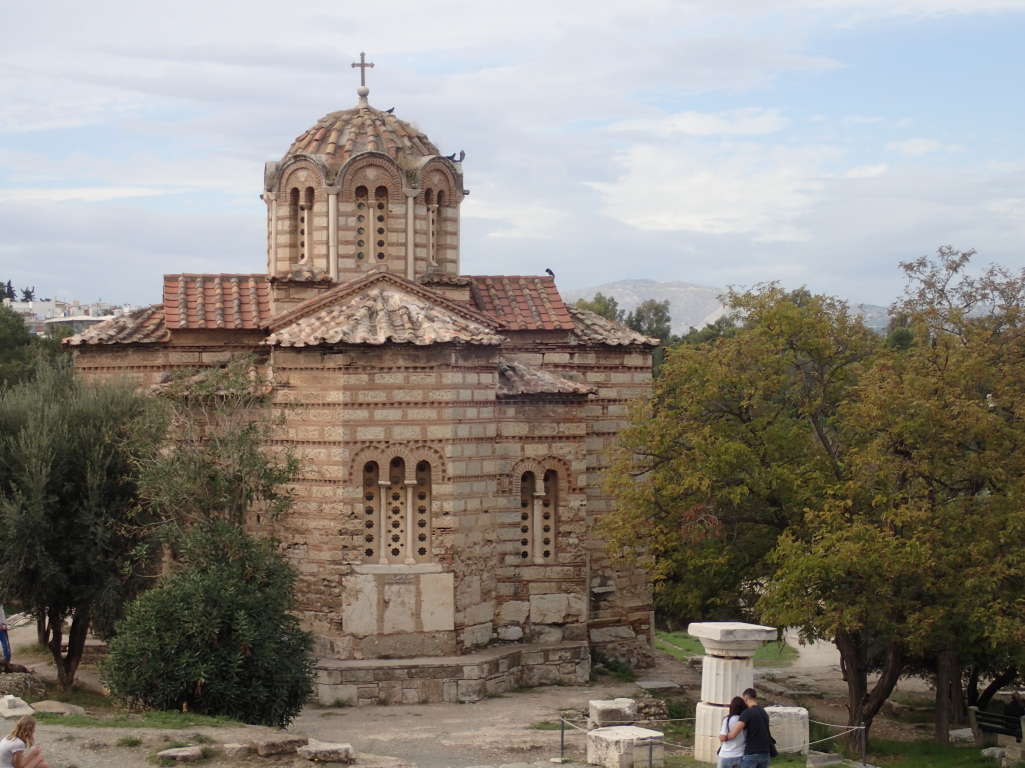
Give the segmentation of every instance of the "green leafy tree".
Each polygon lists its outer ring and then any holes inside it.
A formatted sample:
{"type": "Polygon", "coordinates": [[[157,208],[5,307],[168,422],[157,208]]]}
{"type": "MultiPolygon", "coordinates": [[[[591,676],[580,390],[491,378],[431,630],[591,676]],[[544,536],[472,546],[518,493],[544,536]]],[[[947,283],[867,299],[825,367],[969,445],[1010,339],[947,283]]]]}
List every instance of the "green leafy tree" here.
{"type": "Polygon", "coordinates": [[[579,299],[576,303],[576,307],[593,312],[611,321],[620,323],[624,322],[625,316],[625,311],[619,308],[617,300],[613,297],[597,292],[593,298],[589,301],[585,299],[579,299]]]}
{"type": "Polygon", "coordinates": [[[125,602],[141,588],[150,550],[146,545],[145,523],[137,515],[137,487],[133,469],[142,445],[157,434],[139,428],[147,422],[148,400],[129,385],[91,386],[75,376],[73,368],[68,363],[41,366],[34,380],[0,391],[0,530],[0,590],[49,621],[48,645],[56,665],[59,686],[66,691],[73,685],[90,623],[116,620],[125,602]],[[71,619],[66,652],[62,652],[63,624],[71,619]]]}
{"type": "Polygon", "coordinates": [[[702,329],[692,328],[686,334],[678,339],[678,344],[696,345],[713,343],[719,339],[734,335],[738,329],[737,324],[731,316],[724,315],[712,323],[706,324],[702,329]]]}
{"type": "Polygon", "coordinates": [[[288,508],[294,500],[287,484],[299,475],[300,462],[292,450],[270,451],[266,447],[283,426],[283,414],[273,412],[269,399],[270,385],[259,376],[253,355],[240,355],[222,367],[176,373],[162,390],[162,399],[167,405],[170,425],[167,441],[140,463],[140,482],[145,498],[163,520],[181,526],[216,520],[242,525],[247,513],[258,506],[273,518],[288,508]]]}
{"type": "Polygon", "coordinates": [[[17,296],[16,292],[10,279],[6,284],[6,297],[12,301],[16,300],[17,296]]]}
{"type": "Polygon", "coordinates": [[[22,291],[22,296],[21,300],[24,302],[33,301],[35,298],[35,290],[34,286],[30,288],[24,288],[22,291]]]}
{"type": "Polygon", "coordinates": [[[839,302],[803,291],[787,293],[775,286],[729,296],[730,307],[745,324],[735,335],[674,351],[649,403],[637,405],[632,425],[624,432],[608,482],[621,507],[603,523],[612,543],[622,554],[647,553],[654,571],[661,607],[687,608],[691,617],[746,615],[779,625],[799,627],[805,639],[827,639],[837,643],[849,695],[850,722],[870,724],[911,659],[925,660],[937,671],[939,686],[937,738],[942,740],[964,666],[1013,660],[1022,646],[1023,576],[1022,445],[1025,385],[1020,374],[1023,278],[992,269],[973,282],[961,274],[969,255],[941,250],[939,258],[905,265],[911,282],[904,306],[916,344],[887,347],[839,302]],[[680,582],[683,571],[697,579],[680,582]]]}
{"type": "Polygon", "coordinates": [[[114,696],[124,702],[158,708],[227,716],[248,723],[284,727],[296,717],[311,692],[314,670],[312,633],[302,632],[294,615],[293,589],[295,574],[270,541],[254,539],[228,523],[219,521],[194,527],[185,533],[180,543],[180,559],[171,573],[132,605],[110,644],[110,653],[103,670],[104,680],[114,696]]]}
{"type": "Polygon", "coordinates": [[[634,310],[628,313],[625,318],[625,324],[633,330],[653,338],[657,338],[664,343],[671,337],[671,330],[670,301],[666,300],[660,302],[652,299],[643,302],[634,310]]]}
{"type": "Polygon", "coordinates": [[[15,384],[31,376],[34,362],[33,349],[33,338],[28,332],[23,316],[6,306],[0,306],[0,387],[4,384],[15,384]]]}

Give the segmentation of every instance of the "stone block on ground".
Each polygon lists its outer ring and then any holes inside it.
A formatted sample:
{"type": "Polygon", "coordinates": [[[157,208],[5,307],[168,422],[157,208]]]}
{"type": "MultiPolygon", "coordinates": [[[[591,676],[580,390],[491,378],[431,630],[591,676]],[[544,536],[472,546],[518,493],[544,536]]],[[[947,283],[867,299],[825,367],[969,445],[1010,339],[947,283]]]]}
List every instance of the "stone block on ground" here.
{"type": "Polygon", "coordinates": [[[1025,759],[1025,744],[1019,742],[1017,743],[1012,743],[1007,745],[1006,748],[1005,758],[1015,762],[1020,760],[1025,759]]]}
{"type": "Polygon", "coordinates": [[[808,709],[801,707],[793,707],[771,706],[764,709],[769,716],[771,732],[777,743],[777,749],[782,753],[793,754],[800,753],[807,754],[809,750],[809,718],[808,709]]]}
{"type": "Polygon", "coordinates": [[[80,706],[58,701],[48,700],[36,702],[31,706],[37,711],[58,714],[70,714],[83,715],[87,713],[84,708],[80,706]]]}
{"type": "Polygon", "coordinates": [[[651,768],[664,768],[664,738],[661,732],[634,726],[613,726],[589,731],[587,735],[587,763],[608,768],[646,768],[649,764],[649,755],[651,768]]]}
{"type": "Polygon", "coordinates": [[[18,717],[26,715],[31,715],[35,710],[19,697],[8,694],[3,697],[0,701],[0,716],[7,718],[18,717]]]}
{"type": "Polygon", "coordinates": [[[820,768],[824,766],[839,765],[843,765],[843,759],[841,755],[834,753],[826,753],[811,751],[807,754],[806,763],[806,768],[820,768]]]}
{"type": "Polygon", "coordinates": [[[948,735],[950,743],[961,743],[963,744],[974,743],[975,738],[971,728],[964,728],[960,729],[954,729],[949,731],[948,735]]]}
{"type": "Polygon", "coordinates": [[[633,724],[637,719],[637,701],[630,698],[617,698],[610,700],[589,700],[589,716],[588,729],[617,725],[624,725],[633,724]]]}
{"type": "Polygon", "coordinates": [[[351,764],[356,761],[356,752],[352,745],[347,743],[339,743],[323,742],[311,739],[308,744],[297,748],[297,754],[307,760],[317,762],[329,762],[351,764]]]}
{"type": "Polygon", "coordinates": [[[264,757],[282,754],[295,753],[299,747],[307,745],[309,741],[307,737],[289,736],[282,736],[282,737],[267,739],[260,741],[253,742],[251,746],[258,756],[264,757]]]}
{"type": "Polygon", "coordinates": [[[1002,747],[991,747],[981,750],[981,756],[986,759],[1001,761],[1005,757],[1006,749],[1002,747]]]}
{"type": "Polygon", "coordinates": [[[234,758],[241,758],[250,756],[252,750],[249,744],[229,743],[222,746],[224,756],[234,758]]]}
{"type": "Polygon", "coordinates": [[[638,681],[637,684],[641,689],[650,691],[654,690],[665,691],[676,691],[680,686],[676,683],[669,681],[638,681]]]}
{"type": "Polygon", "coordinates": [[[173,748],[161,751],[157,755],[158,758],[180,762],[195,762],[203,759],[203,754],[202,747],[198,746],[189,746],[187,747],[173,748]]]}

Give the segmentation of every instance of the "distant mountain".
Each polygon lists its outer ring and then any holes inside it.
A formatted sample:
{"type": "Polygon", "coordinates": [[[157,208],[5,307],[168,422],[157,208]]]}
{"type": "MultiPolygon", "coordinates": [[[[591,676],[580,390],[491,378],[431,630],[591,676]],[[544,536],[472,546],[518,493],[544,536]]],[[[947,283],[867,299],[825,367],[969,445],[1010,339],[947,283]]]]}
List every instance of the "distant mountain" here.
{"type": "MultiPolygon", "coordinates": [[[[669,300],[673,334],[683,335],[691,328],[701,328],[713,322],[725,314],[725,310],[719,299],[726,289],[691,284],[677,281],[661,282],[649,279],[617,281],[583,289],[560,291],[565,303],[573,303],[582,298],[589,300],[598,292],[616,299],[620,308],[629,312],[646,300],[653,299],[660,301],[669,300]]],[[[863,316],[867,325],[876,330],[884,330],[889,320],[887,307],[866,304],[854,305],[854,309],[863,316]]]]}
{"type": "Polygon", "coordinates": [[[616,299],[620,308],[629,312],[648,299],[660,301],[669,300],[673,334],[684,334],[692,327],[701,328],[724,315],[724,309],[718,297],[724,293],[724,289],[695,285],[677,281],[661,282],[649,279],[618,281],[584,289],[561,291],[564,301],[571,304],[581,298],[589,300],[598,292],[616,299]]]}

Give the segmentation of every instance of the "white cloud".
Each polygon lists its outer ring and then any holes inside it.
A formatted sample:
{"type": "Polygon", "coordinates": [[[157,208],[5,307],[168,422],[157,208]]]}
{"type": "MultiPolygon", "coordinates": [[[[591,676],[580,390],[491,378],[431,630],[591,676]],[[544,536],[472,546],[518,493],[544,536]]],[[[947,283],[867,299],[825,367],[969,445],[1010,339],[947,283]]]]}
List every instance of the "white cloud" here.
{"type": "Polygon", "coordinates": [[[465,218],[501,222],[500,228],[489,229],[487,236],[491,238],[538,239],[550,239],[566,214],[559,210],[545,205],[489,202],[475,198],[466,198],[461,206],[461,216],[465,218]]]}
{"type": "Polygon", "coordinates": [[[859,166],[851,169],[844,175],[848,178],[871,178],[879,176],[887,172],[889,167],[886,163],[875,165],[869,165],[859,166]]]}
{"type": "Polygon", "coordinates": [[[661,118],[624,120],[610,125],[610,130],[649,133],[663,135],[714,136],[748,136],[769,134],[780,130],[787,126],[789,121],[782,117],[778,109],[763,109],[751,107],[716,113],[702,113],[690,111],[666,116],[661,118]]]}
{"type": "Polygon", "coordinates": [[[32,188],[28,187],[0,189],[0,202],[31,201],[41,200],[52,201],[84,201],[95,202],[129,198],[146,197],[167,194],[168,190],[159,188],[143,187],[121,187],[107,186],[100,187],[32,188]]]}
{"type": "Polygon", "coordinates": [[[823,166],[839,154],[833,147],[767,147],[752,143],[720,145],[691,143],[684,146],[636,145],[622,154],[625,175],[615,183],[593,183],[594,187],[603,193],[605,214],[643,230],[669,230],[713,234],[749,234],[759,242],[808,240],[809,231],[794,224],[794,219],[814,204],[816,193],[823,188],[823,166]]]}
{"type": "Polygon", "coordinates": [[[939,151],[951,152],[960,149],[955,145],[946,145],[934,139],[922,138],[915,138],[901,141],[893,141],[886,144],[884,148],[889,151],[894,151],[908,157],[920,156],[939,151]]]}

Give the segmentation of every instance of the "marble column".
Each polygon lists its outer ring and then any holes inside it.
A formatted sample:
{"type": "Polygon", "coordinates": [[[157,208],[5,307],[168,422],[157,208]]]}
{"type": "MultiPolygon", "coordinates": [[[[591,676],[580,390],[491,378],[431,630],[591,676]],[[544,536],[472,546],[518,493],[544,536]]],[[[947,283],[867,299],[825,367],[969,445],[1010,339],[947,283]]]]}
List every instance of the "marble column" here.
{"type": "Polygon", "coordinates": [[[753,656],[761,642],[776,640],[777,628],[737,622],[702,622],[689,624],[688,633],[702,642],[706,654],[703,660],[701,701],[696,706],[695,760],[714,764],[720,743],[718,739],[722,718],[727,714],[730,701],[736,696],[740,696],[745,689],[753,687],[753,656]]]}

